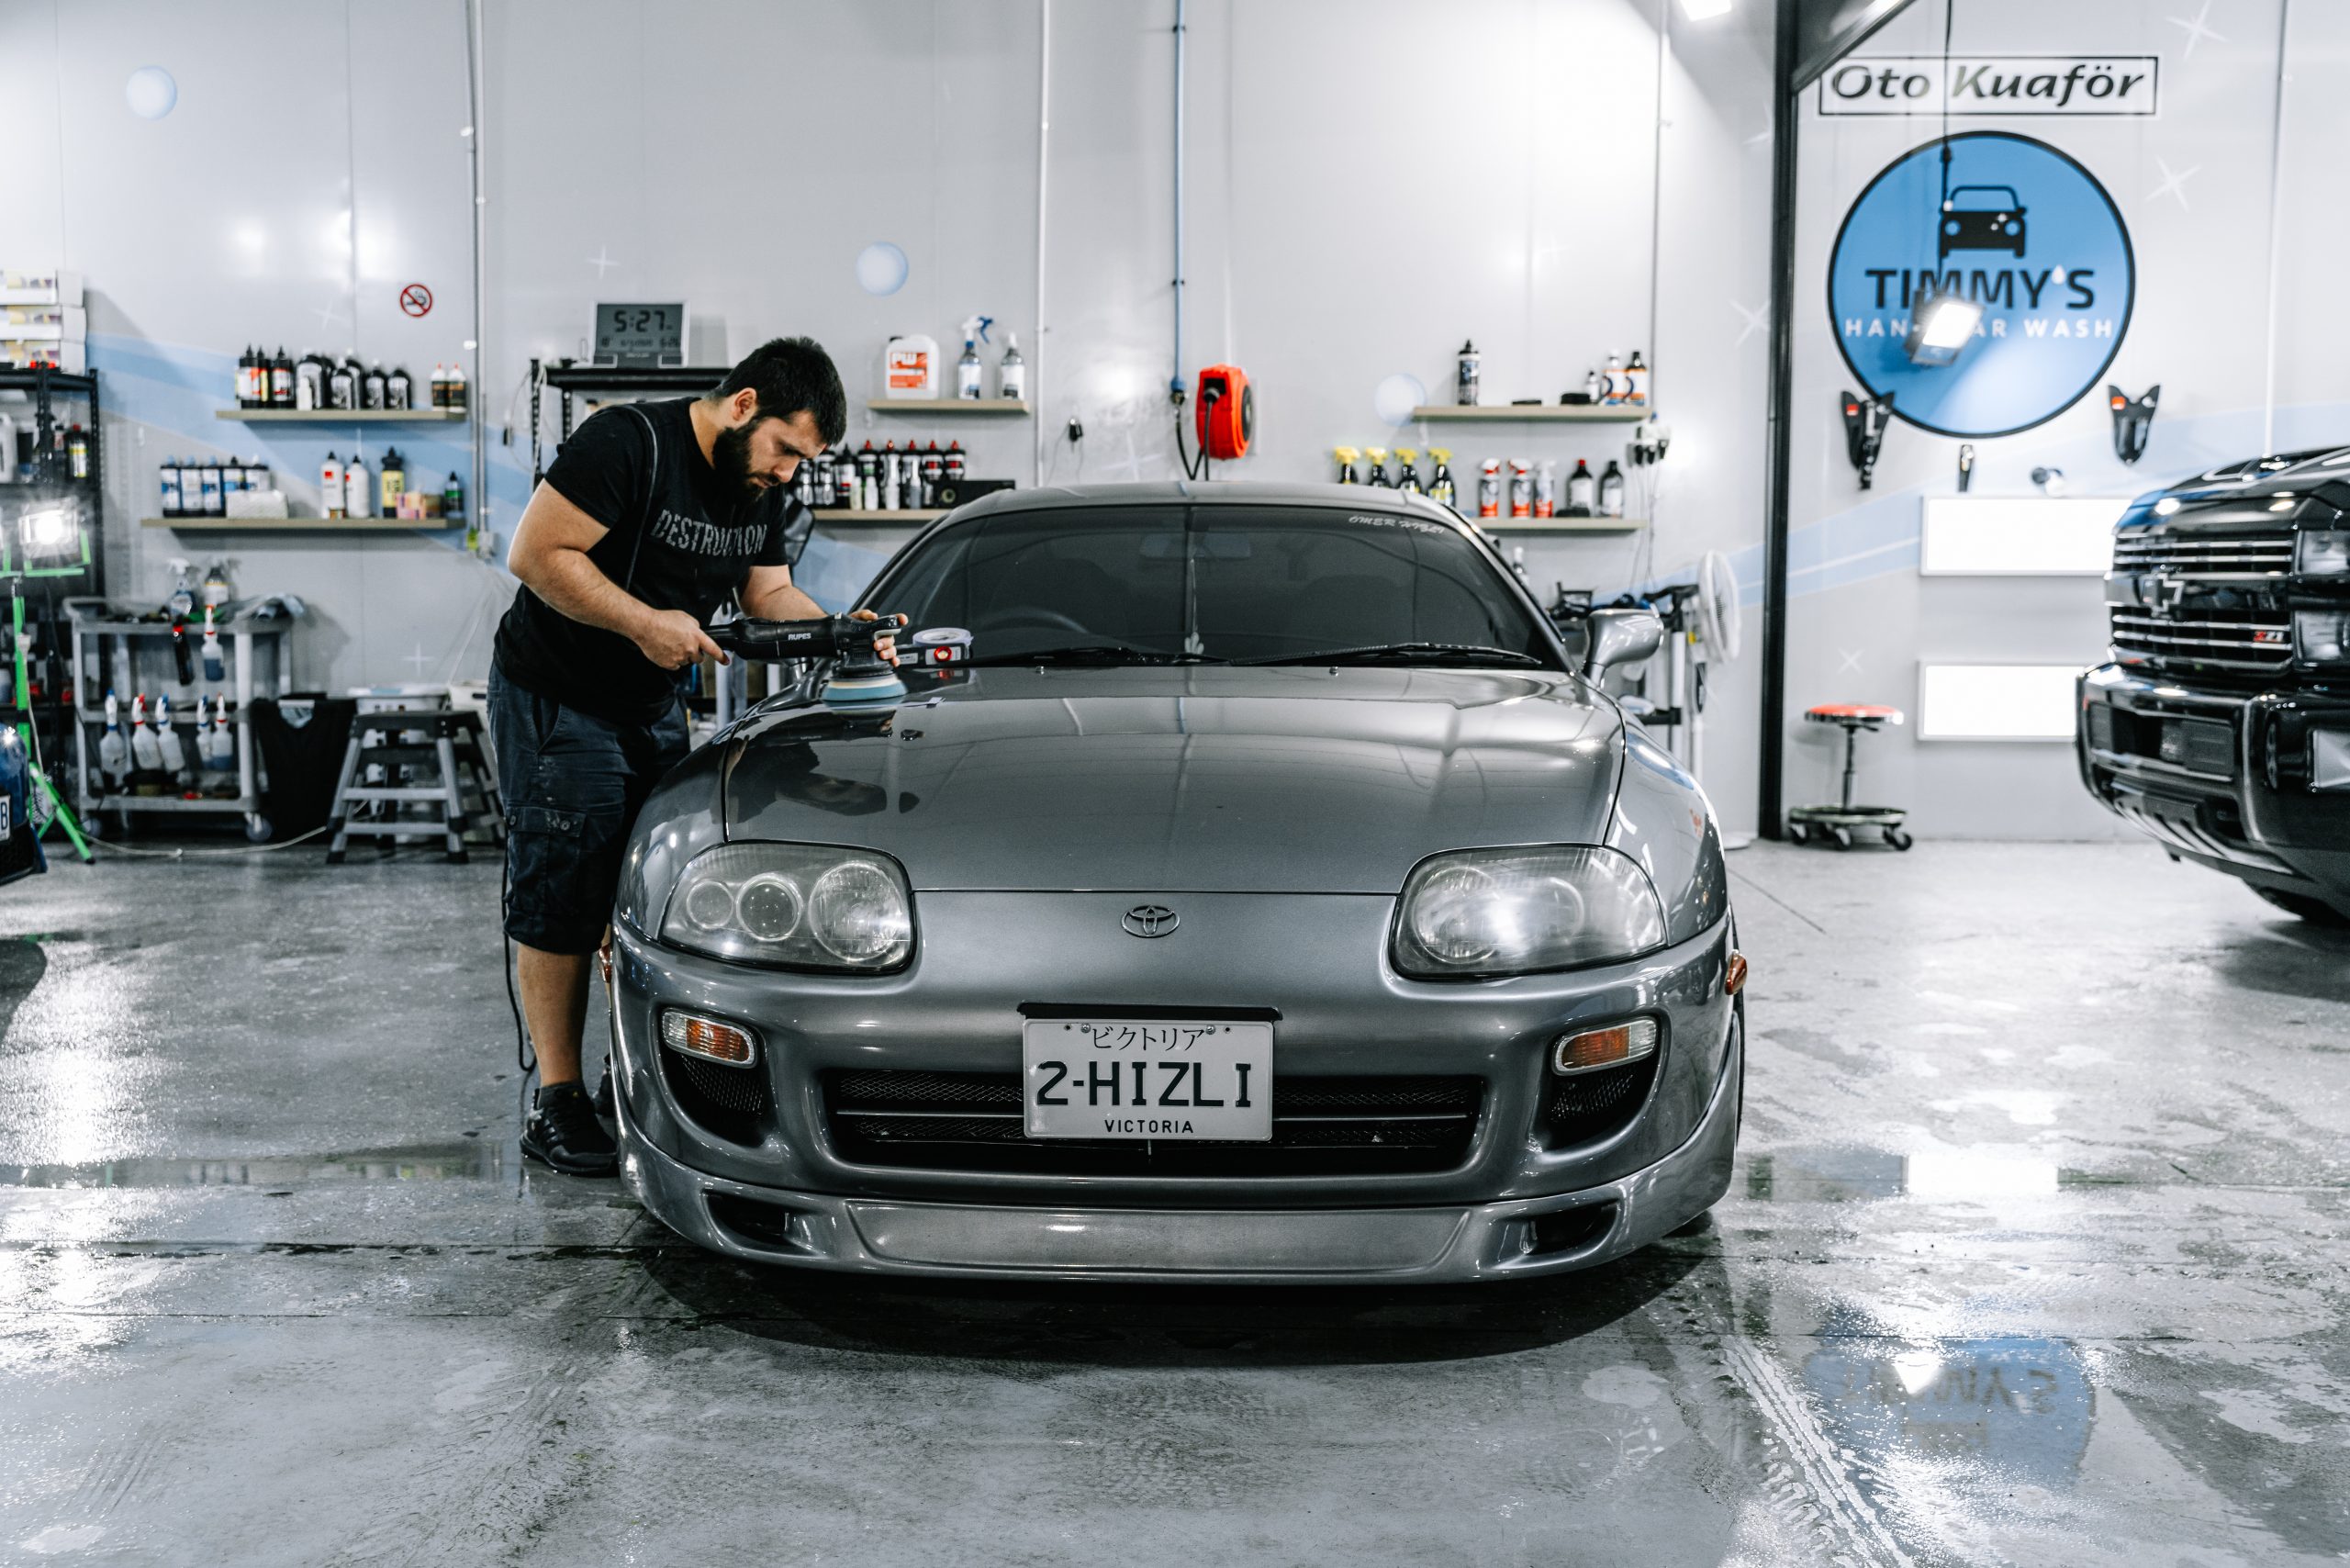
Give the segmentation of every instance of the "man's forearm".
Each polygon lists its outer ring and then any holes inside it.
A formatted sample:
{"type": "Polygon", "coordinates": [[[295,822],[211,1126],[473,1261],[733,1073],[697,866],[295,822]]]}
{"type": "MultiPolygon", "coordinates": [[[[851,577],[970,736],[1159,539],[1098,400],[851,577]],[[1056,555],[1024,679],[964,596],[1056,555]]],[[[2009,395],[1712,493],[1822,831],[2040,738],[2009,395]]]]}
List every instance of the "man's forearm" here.
{"type": "Polygon", "coordinates": [[[787,583],[778,586],[755,599],[746,599],[745,611],[755,618],[779,621],[823,618],[828,612],[796,585],[787,583]]]}
{"type": "Polygon", "coordinates": [[[521,579],[542,599],[569,618],[637,641],[656,611],[612,582],[583,551],[558,548],[546,553],[521,579]]]}

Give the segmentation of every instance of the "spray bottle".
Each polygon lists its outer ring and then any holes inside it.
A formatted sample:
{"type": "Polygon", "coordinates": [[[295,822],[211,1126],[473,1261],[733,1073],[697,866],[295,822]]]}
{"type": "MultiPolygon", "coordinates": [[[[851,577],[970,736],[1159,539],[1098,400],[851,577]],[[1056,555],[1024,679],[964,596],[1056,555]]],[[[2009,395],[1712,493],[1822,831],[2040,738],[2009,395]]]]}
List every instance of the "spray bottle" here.
{"type": "Polygon", "coordinates": [[[1374,446],[1364,448],[1364,454],[1368,461],[1367,471],[1367,485],[1373,487],[1391,487],[1385,468],[1387,449],[1374,446]]]}
{"type": "Polygon", "coordinates": [[[154,770],[161,767],[161,753],[155,737],[147,722],[143,694],[135,694],[133,704],[133,726],[129,739],[131,754],[135,767],[141,770],[154,770]]]}
{"type": "Polygon", "coordinates": [[[218,769],[226,770],[234,765],[235,743],[229,713],[229,700],[223,696],[216,699],[212,732],[212,766],[218,769]]]}
{"type": "Polygon", "coordinates": [[[1344,485],[1354,485],[1360,483],[1360,477],[1355,465],[1357,458],[1360,455],[1359,449],[1349,446],[1338,446],[1333,450],[1339,465],[1337,483],[1344,485]]]}
{"type": "Polygon", "coordinates": [[[190,578],[191,562],[185,558],[171,557],[168,563],[177,573],[175,585],[164,602],[164,608],[173,619],[184,621],[193,615],[196,602],[190,578]]]}
{"type": "Polygon", "coordinates": [[[110,785],[118,790],[130,767],[129,745],[120,727],[118,700],[115,693],[108,689],[105,701],[105,728],[99,743],[99,760],[101,771],[110,785]]]}
{"type": "Polygon", "coordinates": [[[1449,467],[1449,449],[1428,448],[1434,465],[1428,490],[1429,498],[1444,506],[1457,510],[1457,497],[1455,482],[1449,467]]]}
{"type": "Polygon", "coordinates": [[[1502,482],[1500,476],[1501,459],[1489,458],[1482,461],[1478,494],[1478,514],[1480,518],[1498,518],[1502,493],[1502,482]]]}
{"type": "Polygon", "coordinates": [[[157,713],[157,734],[156,740],[160,766],[176,782],[187,769],[187,757],[171,715],[168,693],[159,695],[157,713]]]}
{"type": "Polygon", "coordinates": [[[234,597],[228,573],[229,562],[223,558],[217,559],[207,570],[202,587],[202,602],[207,610],[223,607],[234,597]]]}
{"type": "Polygon", "coordinates": [[[956,395],[958,399],[977,399],[982,397],[982,364],[975,344],[990,319],[974,315],[963,321],[964,348],[957,365],[957,383],[956,395]]]}
{"type": "Polygon", "coordinates": [[[1414,466],[1414,460],[1416,455],[1416,449],[1396,448],[1394,453],[1402,467],[1395,487],[1401,491],[1415,495],[1423,493],[1420,481],[1414,466]]]}
{"type": "Polygon", "coordinates": [[[1543,459],[1540,463],[1535,481],[1533,515],[1538,518],[1550,518],[1555,516],[1556,487],[1556,461],[1551,459],[1543,459]]]}
{"type": "Polygon", "coordinates": [[[1009,400],[1022,400],[1025,395],[1025,364],[1017,349],[1016,333],[1008,332],[1006,350],[999,367],[999,398],[1009,400]]]}
{"type": "Polygon", "coordinates": [[[1510,478],[1509,492],[1510,498],[1509,515],[1515,519],[1531,518],[1533,495],[1532,463],[1528,459],[1514,458],[1509,460],[1510,478]]]}

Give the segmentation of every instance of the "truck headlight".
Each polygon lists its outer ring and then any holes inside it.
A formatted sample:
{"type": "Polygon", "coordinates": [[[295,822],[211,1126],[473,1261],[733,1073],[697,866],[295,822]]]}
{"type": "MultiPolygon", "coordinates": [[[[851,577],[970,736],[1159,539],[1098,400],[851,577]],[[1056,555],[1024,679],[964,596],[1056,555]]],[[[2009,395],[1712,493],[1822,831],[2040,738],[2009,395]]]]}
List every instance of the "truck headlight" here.
{"type": "Polygon", "coordinates": [[[850,972],[880,972],[901,968],[911,957],[914,942],[910,891],[902,870],[891,857],[860,848],[747,842],[714,847],[693,859],[671,891],[660,929],[663,942],[711,957],[787,969],[850,972]]]}
{"type": "Polygon", "coordinates": [[[1397,971],[1418,979],[1501,975],[1559,969],[1628,958],[1664,944],[1665,924],[1662,902],[1646,874],[1627,855],[1590,846],[1468,850],[1432,857],[1415,868],[1403,890],[1391,946],[1397,971]]]}
{"type": "Polygon", "coordinates": [[[2294,617],[2297,655],[2302,662],[2313,664],[2350,663],[2350,610],[2296,610],[2294,617]]]}
{"type": "Polygon", "coordinates": [[[2331,574],[2350,573],[2350,530],[2311,530],[2301,532],[2297,539],[2295,570],[2299,574],[2331,574]]]}

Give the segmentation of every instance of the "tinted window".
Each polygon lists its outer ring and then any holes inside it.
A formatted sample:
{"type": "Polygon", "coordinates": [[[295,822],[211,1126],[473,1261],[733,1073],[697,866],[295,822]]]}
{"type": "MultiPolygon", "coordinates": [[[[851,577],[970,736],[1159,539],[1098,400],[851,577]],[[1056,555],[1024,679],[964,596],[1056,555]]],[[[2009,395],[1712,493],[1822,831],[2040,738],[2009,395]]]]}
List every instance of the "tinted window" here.
{"type": "Polygon", "coordinates": [[[1491,561],[1454,528],[1426,520],[1296,507],[1114,507],[1005,512],[944,530],[899,565],[871,599],[876,609],[907,613],[912,627],[962,626],[974,633],[976,656],[990,658],[1084,644],[1125,644],[1155,652],[1243,660],[1405,643],[1470,644],[1532,655],[1555,667],[1557,657],[1533,618],[1491,561]]]}

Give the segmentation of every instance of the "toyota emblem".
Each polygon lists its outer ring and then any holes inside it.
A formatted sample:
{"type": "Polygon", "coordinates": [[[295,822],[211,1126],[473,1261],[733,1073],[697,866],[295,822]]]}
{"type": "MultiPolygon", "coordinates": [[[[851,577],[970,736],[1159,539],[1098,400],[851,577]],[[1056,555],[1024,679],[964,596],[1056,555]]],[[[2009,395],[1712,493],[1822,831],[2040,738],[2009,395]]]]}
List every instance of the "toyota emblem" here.
{"type": "Polygon", "coordinates": [[[1180,924],[1180,916],[1171,909],[1155,903],[1133,907],[1123,915],[1122,925],[1132,935],[1147,938],[1163,936],[1176,930],[1180,924]]]}

